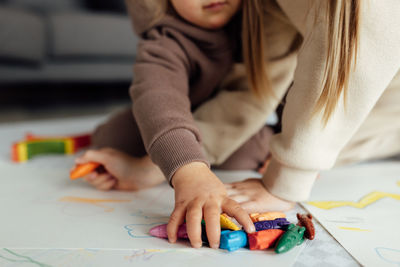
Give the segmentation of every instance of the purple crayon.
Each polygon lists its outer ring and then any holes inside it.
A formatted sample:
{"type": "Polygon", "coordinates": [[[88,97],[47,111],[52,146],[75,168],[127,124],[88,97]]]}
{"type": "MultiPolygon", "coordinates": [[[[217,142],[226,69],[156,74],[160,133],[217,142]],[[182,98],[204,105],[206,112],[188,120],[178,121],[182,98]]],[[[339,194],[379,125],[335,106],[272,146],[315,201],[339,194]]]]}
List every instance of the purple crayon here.
{"type": "MultiPolygon", "coordinates": [[[[154,227],[149,230],[150,235],[161,238],[168,238],[167,231],[167,224],[163,224],[154,227]]],[[[177,236],[178,238],[187,239],[188,237],[186,229],[186,225],[185,223],[181,225],[180,225],[178,229],[177,236]]]]}
{"type": "Polygon", "coordinates": [[[285,219],[287,218],[278,218],[274,220],[270,220],[255,222],[254,224],[257,232],[258,231],[270,229],[286,229],[290,223],[290,222],[285,219]]]}

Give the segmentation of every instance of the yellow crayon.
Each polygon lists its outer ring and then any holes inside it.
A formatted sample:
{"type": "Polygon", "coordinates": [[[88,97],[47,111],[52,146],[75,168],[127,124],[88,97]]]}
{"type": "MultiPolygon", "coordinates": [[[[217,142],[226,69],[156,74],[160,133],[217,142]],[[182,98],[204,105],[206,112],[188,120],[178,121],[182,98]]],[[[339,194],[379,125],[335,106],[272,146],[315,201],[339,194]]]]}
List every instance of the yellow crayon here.
{"type": "Polygon", "coordinates": [[[226,229],[227,229],[231,230],[236,231],[241,229],[226,216],[228,215],[222,214],[220,216],[220,220],[221,228],[226,229]]]}

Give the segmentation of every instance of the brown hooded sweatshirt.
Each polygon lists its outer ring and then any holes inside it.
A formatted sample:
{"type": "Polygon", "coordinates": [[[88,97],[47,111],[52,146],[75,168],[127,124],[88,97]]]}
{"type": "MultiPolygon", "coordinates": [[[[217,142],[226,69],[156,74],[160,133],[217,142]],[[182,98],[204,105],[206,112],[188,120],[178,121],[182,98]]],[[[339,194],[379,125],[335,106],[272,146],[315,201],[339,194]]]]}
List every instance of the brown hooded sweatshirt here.
{"type": "Polygon", "coordinates": [[[149,24],[143,16],[147,11],[143,5],[133,0],[128,6],[130,14],[134,23],[134,29],[142,38],[137,49],[137,56],[134,68],[134,81],[130,89],[130,93],[133,103],[133,113],[141,133],[145,147],[153,162],[159,166],[169,181],[177,169],[186,164],[195,161],[200,161],[209,164],[202,150],[200,133],[194,122],[192,111],[215,94],[218,85],[231,69],[233,62],[233,47],[226,28],[218,30],[205,30],[192,25],[176,16],[167,15],[149,28],[146,28],[149,24]]]}

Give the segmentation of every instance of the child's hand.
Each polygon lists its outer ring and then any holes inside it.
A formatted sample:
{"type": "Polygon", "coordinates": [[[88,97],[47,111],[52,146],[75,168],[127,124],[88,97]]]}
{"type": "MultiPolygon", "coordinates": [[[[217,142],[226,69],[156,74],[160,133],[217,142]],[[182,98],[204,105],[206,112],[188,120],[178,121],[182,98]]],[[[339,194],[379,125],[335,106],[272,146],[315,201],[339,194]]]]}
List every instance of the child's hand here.
{"type": "Polygon", "coordinates": [[[153,163],[151,161],[149,157],[139,158],[135,158],[114,149],[108,148],[97,150],[89,150],[82,156],[75,160],[76,164],[81,164],[89,162],[96,162],[102,164],[107,172],[101,173],[93,172],[83,178],[84,180],[100,190],[108,190],[112,189],[123,190],[137,190],[153,186],[162,182],[166,180],[165,179],[160,169],[153,163]]]}
{"type": "Polygon", "coordinates": [[[203,162],[192,162],[180,168],[173,177],[172,184],[175,190],[175,207],[172,213],[167,228],[169,242],[176,243],[178,226],[183,223],[185,218],[188,236],[193,247],[198,248],[202,246],[201,233],[201,221],[203,217],[206,223],[206,231],[210,247],[215,248],[219,248],[220,230],[220,215],[222,211],[235,218],[244,228],[249,233],[255,231],[254,225],[251,220],[248,214],[242,209],[238,203],[227,197],[227,193],[223,184],[203,162]]]}
{"type": "Polygon", "coordinates": [[[284,211],[292,209],[294,207],[294,203],[276,197],[269,193],[264,186],[261,181],[261,179],[249,179],[239,182],[229,184],[225,184],[229,197],[238,202],[244,210],[245,209],[248,213],[274,211],[284,211]]]}

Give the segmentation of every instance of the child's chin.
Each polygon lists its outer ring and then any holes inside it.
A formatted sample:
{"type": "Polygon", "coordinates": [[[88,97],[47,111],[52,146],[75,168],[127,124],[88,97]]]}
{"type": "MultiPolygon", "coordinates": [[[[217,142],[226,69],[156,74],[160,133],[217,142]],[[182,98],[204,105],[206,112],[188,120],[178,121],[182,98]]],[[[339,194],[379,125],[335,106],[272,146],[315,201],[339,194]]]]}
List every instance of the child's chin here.
{"type": "Polygon", "coordinates": [[[218,18],[208,21],[206,25],[205,24],[205,28],[212,30],[215,30],[223,28],[229,21],[227,19],[223,18],[218,18]]]}

